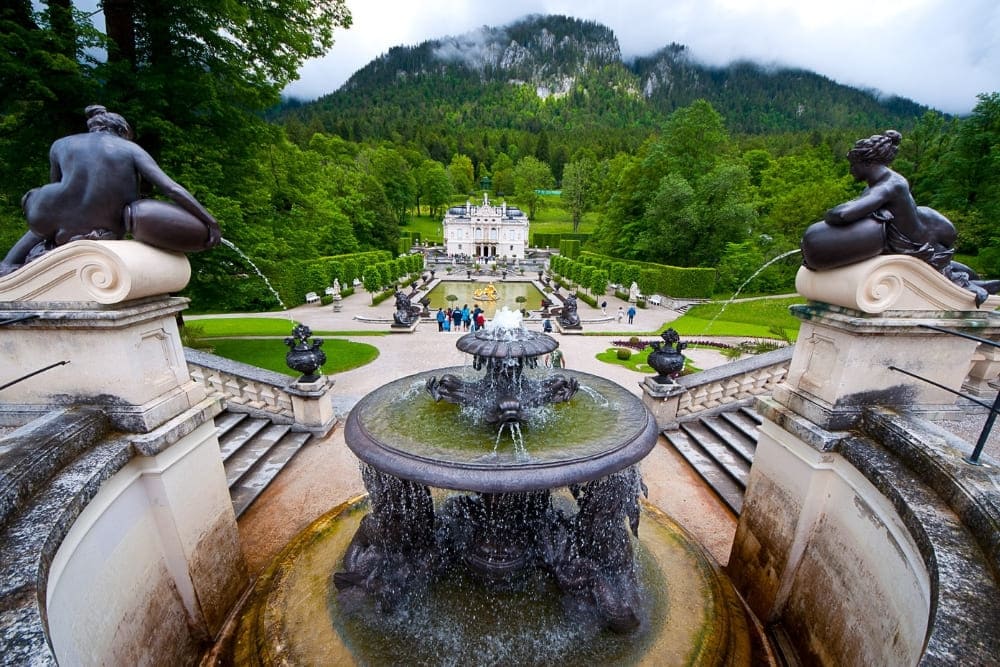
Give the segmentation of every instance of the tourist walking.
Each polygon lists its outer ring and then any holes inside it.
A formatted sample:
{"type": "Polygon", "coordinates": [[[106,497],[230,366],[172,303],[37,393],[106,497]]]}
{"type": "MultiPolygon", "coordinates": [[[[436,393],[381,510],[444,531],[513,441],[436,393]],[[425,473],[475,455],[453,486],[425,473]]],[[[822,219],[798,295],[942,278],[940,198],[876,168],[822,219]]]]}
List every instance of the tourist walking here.
{"type": "Polygon", "coordinates": [[[607,302],[605,299],[601,304],[602,313],[606,315],[607,313],[607,302]]]}
{"type": "Polygon", "coordinates": [[[470,330],[471,322],[471,314],[467,304],[464,304],[461,312],[462,314],[462,320],[463,328],[466,332],[470,330]]]}
{"type": "Polygon", "coordinates": [[[628,324],[633,324],[633,320],[637,312],[635,306],[630,306],[627,312],[628,320],[628,324]]]}
{"type": "Polygon", "coordinates": [[[482,329],[485,325],[485,319],[484,312],[480,310],[476,317],[476,326],[477,330],[482,329]]]}
{"type": "Polygon", "coordinates": [[[453,329],[457,332],[461,332],[463,318],[461,309],[455,308],[452,313],[453,329]]]}
{"type": "Polygon", "coordinates": [[[624,315],[624,310],[622,306],[619,306],[619,308],[617,314],[617,322],[620,323],[623,321],[624,315]]]}
{"type": "Polygon", "coordinates": [[[440,332],[444,330],[445,315],[442,309],[440,307],[437,311],[436,318],[438,326],[438,331],[440,332]]]}
{"type": "Polygon", "coordinates": [[[565,360],[563,352],[557,348],[547,355],[544,362],[546,367],[557,368],[565,368],[565,360]]]}

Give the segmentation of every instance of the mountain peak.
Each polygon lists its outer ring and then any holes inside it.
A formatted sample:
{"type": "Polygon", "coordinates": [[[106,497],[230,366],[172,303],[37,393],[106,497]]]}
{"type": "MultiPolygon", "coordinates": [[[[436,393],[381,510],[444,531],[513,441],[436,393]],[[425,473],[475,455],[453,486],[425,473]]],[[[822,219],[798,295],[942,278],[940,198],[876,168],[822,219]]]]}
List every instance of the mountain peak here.
{"type": "Polygon", "coordinates": [[[347,85],[351,87],[356,80],[370,75],[369,69],[382,70],[398,79],[439,71],[450,66],[475,72],[482,78],[499,78],[515,83],[530,83],[538,89],[566,92],[579,75],[606,65],[621,62],[621,53],[618,41],[611,29],[598,23],[559,15],[532,15],[502,27],[483,27],[460,35],[428,40],[415,47],[394,47],[354,75],[347,85]]]}

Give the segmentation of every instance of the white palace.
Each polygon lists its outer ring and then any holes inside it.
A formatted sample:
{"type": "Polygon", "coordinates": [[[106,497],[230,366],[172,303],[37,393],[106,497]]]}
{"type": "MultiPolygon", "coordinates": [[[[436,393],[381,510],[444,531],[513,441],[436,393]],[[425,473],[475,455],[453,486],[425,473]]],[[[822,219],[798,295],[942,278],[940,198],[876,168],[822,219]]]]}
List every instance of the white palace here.
{"type": "Polygon", "coordinates": [[[499,206],[491,206],[485,193],[482,206],[474,206],[468,200],[465,205],[449,208],[443,220],[443,235],[447,255],[465,255],[481,258],[503,257],[524,259],[528,240],[529,221],[527,215],[518,208],[508,207],[505,203],[499,206]]]}

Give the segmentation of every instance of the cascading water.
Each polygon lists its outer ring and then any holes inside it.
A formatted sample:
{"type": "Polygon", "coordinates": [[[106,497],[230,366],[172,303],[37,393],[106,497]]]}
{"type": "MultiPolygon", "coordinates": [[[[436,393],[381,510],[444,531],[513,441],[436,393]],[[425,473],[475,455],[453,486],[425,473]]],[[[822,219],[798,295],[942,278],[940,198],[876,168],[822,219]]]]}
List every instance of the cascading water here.
{"type": "Polygon", "coordinates": [[[742,283],[734,293],[722,306],[718,312],[714,315],[706,326],[702,334],[703,335],[707,334],[716,320],[726,309],[731,304],[735,301],[744,288],[748,285],[765,270],[777,262],[795,254],[801,253],[801,249],[796,248],[785,252],[773,258],[765,263],[760,267],[748,278],[742,283]]]}
{"type": "Polygon", "coordinates": [[[703,551],[666,517],[640,502],[645,490],[637,465],[654,447],[659,432],[652,414],[634,394],[604,378],[565,369],[556,374],[538,367],[537,358],[559,346],[550,336],[524,330],[518,312],[499,313],[488,328],[462,337],[456,345],[474,356],[473,365],[395,379],[364,397],[348,415],[343,439],[361,461],[368,502],[338,507],[295,540],[260,579],[235,641],[249,664],[633,664],[749,664],[747,630],[735,593],[703,551]],[[638,539],[640,516],[644,516],[643,540],[638,539]]]}
{"type": "Polygon", "coordinates": [[[267,288],[277,301],[283,311],[287,309],[279,294],[274,288],[266,276],[249,257],[239,248],[227,239],[223,238],[221,240],[222,244],[236,252],[253,270],[262,280],[267,288]]]}

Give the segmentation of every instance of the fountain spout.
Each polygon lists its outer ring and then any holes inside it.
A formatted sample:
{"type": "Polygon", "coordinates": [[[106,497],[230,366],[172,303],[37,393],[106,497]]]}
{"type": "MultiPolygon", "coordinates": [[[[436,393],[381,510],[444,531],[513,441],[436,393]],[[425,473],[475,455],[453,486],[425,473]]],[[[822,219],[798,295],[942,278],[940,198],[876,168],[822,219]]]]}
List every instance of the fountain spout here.
{"type": "Polygon", "coordinates": [[[524,329],[520,312],[503,308],[486,328],[463,336],[456,344],[459,350],[473,354],[473,369],[486,371],[479,380],[468,381],[451,374],[429,378],[425,389],[436,400],[477,408],[487,423],[518,424],[525,421],[527,409],[570,400],[579,388],[577,380],[556,374],[539,381],[525,377],[524,369],[537,367],[537,358],[556,349],[559,343],[546,334],[524,329]]]}

